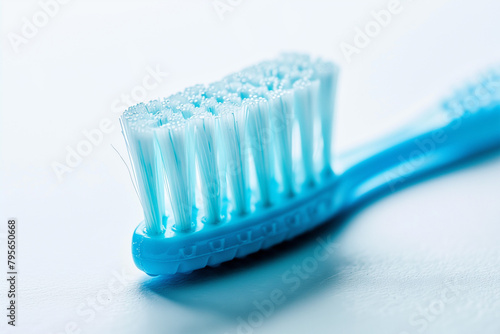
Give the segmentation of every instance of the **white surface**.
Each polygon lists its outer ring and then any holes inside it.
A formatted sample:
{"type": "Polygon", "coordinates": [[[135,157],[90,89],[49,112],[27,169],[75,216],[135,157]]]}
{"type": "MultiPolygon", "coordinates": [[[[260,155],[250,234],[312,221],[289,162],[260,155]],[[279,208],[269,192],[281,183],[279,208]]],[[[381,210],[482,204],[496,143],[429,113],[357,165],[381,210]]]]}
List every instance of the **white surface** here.
{"type": "MultiPolygon", "coordinates": [[[[244,1],[220,20],[210,1],[71,1],[16,54],[6,38],[10,32],[20,33],[23,17],[29,17],[40,9],[37,1],[2,1],[1,16],[2,37],[0,143],[1,155],[0,220],[15,216],[20,222],[20,294],[19,327],[8,329],[1,313],[1,333],[237,333],[238,317],[247,318],[255,308],[254,303],[268,298],[275,287],[285,291],[285,300],[254,333],[472,333],[498,333],[500,329],[500,205],[500,156],[495,154],[467,167],[416,185],[375,202],[302,239],[223,266],[171,280],[152,280],[134,268],[130,253],[130,238],[142,214],[125,167],[111,145],[125,153],[112,103],[142,82],[148,66],[170,72],[159,87],[149,92],[149,97],[164,96],[191,84],[210,81],[285,50],[299,50],[337,60],[343,68],[336,120],[336,148],[345,149],[385,133],[410,117],[414,109],[430,96],[441,96],[468,75],[500,59],[498,5],[492,1],[403,1],[403,11],[348,65],[338,48],[342,41],[351,43],[356,25],[361,27],[371,20],[370,10],[386,8],[389,1],[244,1]],[[81,164],[59,183],[50,165],[55,161],[64,162],[67,145],[74,147],[85,138],[81,131],[97,128],[102,119],[111,119],[115,127],[81,164]],[[329,239],[337,250],[293,292],[281,276],[313,254],[320,238],[329,239]],[[431,306],[438,309],[439,316],[426,319],[416,313],[431,306]],[[124,286],[116,283],[115,273],[123,271],[129,274],[124,286]],[[98,309],[89,314],[89,304],[99,297],[98,309]],[[105,295],[110,283],[118,292],[105,295]]],[[[5,281],[0,282],[0,300],[5,301],[5,281]]],[[[0,264],[6,253],[1,242],[0,264]]]]}

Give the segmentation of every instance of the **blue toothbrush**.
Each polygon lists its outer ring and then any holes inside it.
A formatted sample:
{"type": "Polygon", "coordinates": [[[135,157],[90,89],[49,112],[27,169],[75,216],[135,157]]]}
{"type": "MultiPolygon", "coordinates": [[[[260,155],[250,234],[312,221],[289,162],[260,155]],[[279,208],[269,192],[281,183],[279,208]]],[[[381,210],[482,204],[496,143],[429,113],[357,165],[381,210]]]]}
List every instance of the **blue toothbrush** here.
{"type": "Polygon", "coordinates": [[[240,71],[210,85],[198,85],[164,99],[134,106],[125,111],[121,118],[121,124],[133,168],[134,181],[143,208],[145,219],[134,232],[132,246],[133,257],[137,267],[152,276],[187,272],[242,257],[293,238],[322,224],[375,192],[387,187],[394,189],[409,179],[474,155],[500,146],[500,71],[491,71],[453,96],[437,104],[421,117],[391,136],[372,143],[339,158],[347,166],[342,170],[333,170],[331,157],[332,121],[339,69],[332,63],[297,54],[286,54],[273,61],[267,61],[240,71]]]}

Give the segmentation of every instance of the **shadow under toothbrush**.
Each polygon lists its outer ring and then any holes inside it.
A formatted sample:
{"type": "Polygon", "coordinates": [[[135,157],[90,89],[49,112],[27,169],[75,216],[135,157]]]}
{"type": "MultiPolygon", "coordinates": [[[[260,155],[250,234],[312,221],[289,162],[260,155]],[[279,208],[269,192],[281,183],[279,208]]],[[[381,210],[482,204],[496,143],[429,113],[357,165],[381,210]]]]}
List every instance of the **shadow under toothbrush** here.
{"type": "Polygon", "coordinates": [[[484,163],[500,157],[500,145],[444,167],[409,178],[393,189],[387,186],[379,189],[327,223],[295,239],[284,242],[269,249],[252,254],[242,259],[234,259],[215,268],[208,267],[188,274],[148,278],[140,284],[140,291],[146,295],[152,294],[187,307],[211,312],[235,322],[238,317],[246,320],[250,313],[256,310],[257,306],[272,298],[276,290],[282,293],[281,303],[275,306],[271,316],[298,301],[305,301],[315,295],[336,285],[341,285],[343,281],[349,277],[349,272],[344,269],[357,260],[344,254],[337,241],[339,236],[347,227],[352,218],[362,209],[385,196],[404,189],[416,183],[484,163]],[[315,256],[315,251],[318,247],[323,249],[322,254],[328,256],[326,260],[319,262],[316,268],[307,272],[302,268],[306,260],[315,256]],[[295,266],[301,268],[302,276],[293,270],[295,266]],[[326,250],[327,245],[332,246],[331,253],[326,250]]]}

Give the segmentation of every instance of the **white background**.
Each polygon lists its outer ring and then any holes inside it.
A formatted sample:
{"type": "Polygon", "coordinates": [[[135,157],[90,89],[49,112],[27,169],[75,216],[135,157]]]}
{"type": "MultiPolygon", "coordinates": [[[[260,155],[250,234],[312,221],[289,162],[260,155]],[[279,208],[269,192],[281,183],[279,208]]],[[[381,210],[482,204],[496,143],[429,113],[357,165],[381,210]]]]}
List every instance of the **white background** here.
{"type": "MultiPolygon", "coordinates": [[[[149,91],[146,100],[171,94],[189,85],[208,82],[284,51],[302,51],[337,61],[342,68],[335,131],[335,147],[339,152],[372,139],[403,123],[432,97],[445,96],[471,75],[500,60],[500,5],[493,1],[402,0],[402,10],[349,64],[338,46],[343,42],[352,44],[356,27],[362,28],[372,19],[370,11],[387,8],[389,1],[298,1],[244,0],[220,18],[210,1],[69,1],[16,52],[9,41],[9,33],[21,34],[23,22],[42,10],[38,1],[1,1],[0,220],[15,216],[19,222],[19,293],[18,328],[7,328],[4,311],[0,311],[1,333],[237,333],[238,317],[246,318],[255,308],[254,303],[268,298],[275,287],[287,291],[281,275],[311,255],[319,238],[331,237],[338,250],[302,283],[298,290],[286,294],[286,301],[275,310],[254,333],[498,333],[500,329],[500,173],[500,155],[494,154],[456,170],[382,198],[301,239],[223,266],[172,279],[151,279],[133,267],[130,251],[131,234],[143,215],[125,166],[111,145],[125,153],[113,103],[142,83],[149,66],[169,73],[156,88],[149,91]],[[112,121],[113,129],[76,168],[59,180],[51,167],[54,162],[64,163],[68,146],[74,149],[84,138],[83,131],[97,128],[104,118],[112,121]],[[432,306],[438,314],[427,319],[418,313],[432,306]],[[127,273],[125,285],[116,282],[116,273],[127,273]],[[98,310],[88,313],[90,303],[98,297],[98,310]],[[121,291],[106,293],[109,284],[121,291]]],[[[6,282],[1,278],[0,302],[5,305],[6,282]]],[[[0,266],[4,269],[5,243],[1,241],[0,266]]],[[[0,231],[5,238],[6,224],[1,224],[0,231]]]]}

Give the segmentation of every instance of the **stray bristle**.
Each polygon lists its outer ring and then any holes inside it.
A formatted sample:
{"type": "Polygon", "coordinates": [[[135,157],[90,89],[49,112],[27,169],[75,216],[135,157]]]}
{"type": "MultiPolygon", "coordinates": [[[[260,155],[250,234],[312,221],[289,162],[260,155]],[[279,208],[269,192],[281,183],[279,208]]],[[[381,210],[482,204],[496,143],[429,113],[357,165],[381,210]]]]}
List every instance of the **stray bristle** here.
{"type": "Polygon", "coordinates": [[[294,196],[300,188],[313,186],[325,171],[331,172],[332,123],[338,74],[337,65],[321,60],[311,60],[308,55],[286,54],[275,60],[262,62],[207,86],[197,85],[164,99],[132,106],[120,118],[144,212],[146,231],[149,235],[162,235],[169,227],[177,231],[188,231],[196,228],[197,223],[214,224],[236,215],[246,215],[261,207],[273,206],[282,198],[294,196]],[[173,222],[167,220],[165,193],[168,194],[173,222]],[[321,159],[316,158],[315,151],[321,151],[321,159]]]}

